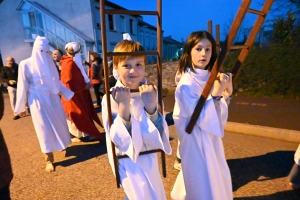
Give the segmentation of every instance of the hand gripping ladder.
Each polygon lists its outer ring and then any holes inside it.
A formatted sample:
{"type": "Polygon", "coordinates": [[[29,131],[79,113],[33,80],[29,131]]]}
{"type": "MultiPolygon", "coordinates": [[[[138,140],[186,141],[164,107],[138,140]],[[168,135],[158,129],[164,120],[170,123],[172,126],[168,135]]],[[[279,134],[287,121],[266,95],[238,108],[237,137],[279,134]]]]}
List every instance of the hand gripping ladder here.
{"type": "MultiPolygon", "coordinates": [[[[162,0],[157,0],[157,11],[144,11],[122,10],[105,10],[105,0],[100,0],[100,7],[102,43],[102,53],[104,70],[105,84],[105,90],[108,91],[110,90],[108,79],[109,81],[109,73],[108,69],[107,56],[134,55],[132,56],[149,55],[157,55],[157,65],[158,97],[158,108],[161,114],[163,114],[162,99],[162,0]],[[152,15],[157,16],[157,51],[132,52],[107,52],[106,32],[106,28],[105,15],[108,14],[116,14],[139,15],[152,15]]],[[[117,156],[115,150],[115,146],[112,142],[112,150],[113,154],[114,166],[115,173],[117,185],[118,189],[120,186],[120,177],[118,167],[118,159],[127,158],[129,157],[125,155],[117,156]]],[[[166,173],[165,154],[162,150],[158,149],[146,151],[140,153],[140,155],[148,154],[152,153],[161,152],[161,160],[162,166],[163,176],[166,177],[166,173]]],[[[106,95],[108,113],[108,117],[109,125],[112,126],[112,119],[111,106],[110,95],[106,95]]]]}
{"type": "Polygon", "coordinates": [[[273,3],[273,0],[266,0],[263,6],[261,11],[254,10],[249,7],[252,0],[243,0],[236,16],[232,24],[226,39],[219,55],[213,67],[209,78],[200,97],[186,129],[186,132],[190,134],[194,127],[203,107],[208,96],[219,71],[225,60],[229,51],[235,49],[241,49],[238,59],[232,71],[233,77],[233,81],[235,81],[240,71],[242,65],[245,61],[247,57],[257,35],[273,3]],[[237,32],[247,12],[259,15],[244,45],[235,46],[231,46],[233,42],[237,32]]]}

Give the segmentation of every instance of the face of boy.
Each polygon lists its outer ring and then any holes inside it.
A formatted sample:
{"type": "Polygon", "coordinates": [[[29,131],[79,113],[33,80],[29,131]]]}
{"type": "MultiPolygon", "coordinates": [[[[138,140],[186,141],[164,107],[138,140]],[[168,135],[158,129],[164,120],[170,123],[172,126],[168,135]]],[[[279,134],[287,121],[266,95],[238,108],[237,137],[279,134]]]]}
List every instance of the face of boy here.
{"type": "Polygon", "coordinates": [[[132,58],[126,59],[122,61],[116,66],[115,67],[120,76],[120,79],[124,86],[128,87],[131,89],[137,89],[139,86],[141,81],[144,77],[145,67],[145,62],[144,57],[134,57],[132,58]]]}
{"type": "Polygon", "coordinates": [[[200,42],[193,47],[191,51],[192,63],[193,63],[195,68],[204,69],[208,64],[210,60],[212,53],[212,47],[211,43],[208,39],[204,38],[200,41],[200,42]]]}

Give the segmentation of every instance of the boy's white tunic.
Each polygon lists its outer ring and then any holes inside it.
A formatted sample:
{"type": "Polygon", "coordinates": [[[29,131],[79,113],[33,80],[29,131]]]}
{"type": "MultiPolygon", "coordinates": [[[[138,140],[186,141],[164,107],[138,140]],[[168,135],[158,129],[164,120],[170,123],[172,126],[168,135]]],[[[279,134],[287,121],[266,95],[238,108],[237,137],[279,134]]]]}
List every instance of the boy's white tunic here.
{"type": "MultiPolygon", "coordinates": [[[[156,153],[138,156],[140,152],[153,149],[161,149],[168,154],[171,154],[171,148],[169,142],[169,135],[167,123],[165,121],[162,116],[162,126],[163,130],[160,132],[148,117],[144,110],[144,105],[139,93],[131,93],[130,109],[131,115],[131,133],[129,133],[118,113],[118,105],[110,96],[113,119],[113,123],[111,127],[109,127],[107,108],[106,95],[103,99],[102,104],[102,115],[106,133],[106,139],[109,161],[114,172],[114,166],[111,145],[111,141],[116,145],[116,155],[127,155],[130,157],[118,160],[120,178],[122,186],[129,200],[164,200],[166,197],[159,171],[157,157],[156,153]]],[[[123,86],[121,82],[118,80],[115,86],[123,86]]]]}
{"type": "Polygon", "coordinates": [[[176,133],[180,141],[179,149],[182,163],[182,169],[179,174],[174,185],[171,195],[172,199],[177,200],[232,200],[232,188],[230,172],[225,158],[222,138],[224,135],[224,127],[227,120],[228,112],[227,104],[223,98],[215,104],[214,100],[209,96],[203,108],[199,118],[191,134],[186,133],[186,128],[201,94],[210,74],[207,70],[196,69],[196,74],[190,71],[183,75],[176,89],[175,96],[175,105],[173,115],[175,125],[176,133]]]}
{"type": "MultiPolygon", "coordinates": [[[[19,67],[17,95],[17,100],[15,108],[15,112],[19,113],[25,111],[25,106],[27,99],[29,105],[34,126],[39,142],[42,153],[47,153],[65,149],[71,141],[66,121],[66,115],[63,109],[60,98],[58,94],[59,93],[68,99],[72,98],[74,93],[66,88],[58,79],[58,74],[54,76],[56,78],[49,80],[41,78],[41,74],[38,71],[43,69],[36,70],[33,66],[33,58],[31,57],[20,62],[19,67]],[[42,82],[48,81],[48,84],[41,84],[42,82]],[[54,91],[53,87],[57,87],[54,91]]],[[[51,63],[44,60],[42,68],[48,67],[48,70],[52,69],[56,70],[52,59],[53,67],[51,63]]],[[[49,74],[57,73],[57,71],[53,71],[49,74]]]]}

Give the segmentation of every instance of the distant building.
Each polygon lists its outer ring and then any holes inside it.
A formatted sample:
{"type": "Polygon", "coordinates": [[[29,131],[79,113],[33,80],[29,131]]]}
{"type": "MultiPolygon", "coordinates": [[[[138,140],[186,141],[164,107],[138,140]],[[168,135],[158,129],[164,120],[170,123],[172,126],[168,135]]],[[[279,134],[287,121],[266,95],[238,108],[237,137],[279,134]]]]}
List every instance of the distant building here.
{"type": "Polygon", "coordinates": [[[168,61],[177,60],[178,58],[176,54],[176,53],[181,52],[182,47],[183,47],[182,43],[177,41],[171,38],[173,37],[169,36],[166,36],[168,37],[163,37],[163,59],[164,61],[168,61]]]}
{"type": "MultiPolygon", "coordinates": [[[[45,36],[50,40],[51,50],[58,49],[64,50],[65,43],[73,41],[79,42],[82,48],[81,53],[83,59],[87,59],[87,51],[94,51],[102,54],[102,42],[100,28],[100,21],[99,0],[53,0],[49,1],[41,0],[6,0],[1,3],[0,10],[0,22],[1,26],[0,39],[0,47],[2,54],[2,59],[12,55],[18,62],[31,56],[32,45],[37,35],[45,36]]],[[[157,38],[156,31],[156,27],[144,22],[142,16],[136,15],[130,15],[117,14],[113,15],[106,15],[107,45],[108,50],[112,51],[117,43],[122,40],[123,33],[129,33],[133,40],[137,40],[144,46],[146,50],[156,50],[156,44],[157,38]]],[[[125,10],[127,9],[108,1],[104,1],[106,9],[125,10]]],[[[148,56],[148,62],[155,62],[156,58],[152,56],[148,56]]],[[[168,45],[175,46],[169,42],[164,42],[164,45],[168,45]]],[[[173,54],[164,50],[163,54],[173,54]]],[[[173,50],[173,47],[163,47],[165,48],[173,50]]],[[[169,59],[169,56],[163,56],[169,59]]]]}

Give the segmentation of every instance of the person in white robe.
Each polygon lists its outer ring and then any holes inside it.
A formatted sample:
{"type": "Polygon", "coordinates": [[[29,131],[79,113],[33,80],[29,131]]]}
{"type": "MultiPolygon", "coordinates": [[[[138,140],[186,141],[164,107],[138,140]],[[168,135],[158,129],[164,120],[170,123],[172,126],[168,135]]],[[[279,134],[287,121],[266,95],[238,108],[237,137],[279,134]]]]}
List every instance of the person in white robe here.
{"type": "Polygon", "coordinates": [[[219,74],[219,80],[215,81],[212,91],[205,104],[195,126],[190,135],[185,131],[193,113],[197,103],[209,77],[211,69],[217,56],[215,42],[212,36],[206,31],[198,31],[191,34],[188,38],[185,45],[183,54],[179,63],[180,70],[182,75],[175,92],[175,103],[173,115],[176,133],[180,142],[179,149],[182,168],[178,175],[171,193],[172,199],[177,200],[233,200],[232,193],[231,175],[225,157],[222,141],[224,134],[224,127],[227,120],[228,112],[228,108],[225,99],[231,95],[232,91],[232,74],[227,75],[223,73],[219,74]]]}
{"type": "MultiPolygon", "coordinates": [[[[118,159],[118,166],[121,183],[123,189],[126,194],[126,199],[135,200],[165,200],[166,196],[159,171],[157,153],[139,155],[141,152],[154,149],[162,149],[166,154],[171,154],[171,148],[169,142],[169,133],[167,124],[164,118],[157,110],[157,90],[156,86],[145,85],[141,81],[145,81],[144,77],[145,67],[145,56],[133,57],[124,57],[114,57],[114,67],[120,75],[115,87],[112,88],[110,97],[112,117],[113,122],[110,127],[108,116],[106,94],[103,99],[102,104],[102,114],[106,135],[108,156],[110,164],[114,173],[114,166],[111,142],[115,144],[116,155],[127,155],[128,158],[118,159]],[[130,89],[138,89],[139,92],[130,93],[130,89]]],[[[122,40],[116,47],[114,51],[119,52],[130,51],[128,52],[143,51],[142,46],[137,42],[126,40],[122,40]]]]}
{"type": "Polygon", "coordinates": [[[25,104],[28,97],[28,104],[30,108],[33,123],[39,142],[41,150],[45,155],[46,163],[46,171],[49,172],[54,171],[53,161],[54,163],[53,153],[54,151],[66,149],[71,140],[66,121],[67,117],[63,109],[59,94],[70,100],[74,94],[74,93],[63,86],[63,85],[59,80],[59,76],[53,61],[49,52],[49,41],[44,37],[37,36],[34,43],[31,57],[20,62],[19,67],[17,97],[15,112],[17,113],[21,113],[25,111],[25,104]]]}

